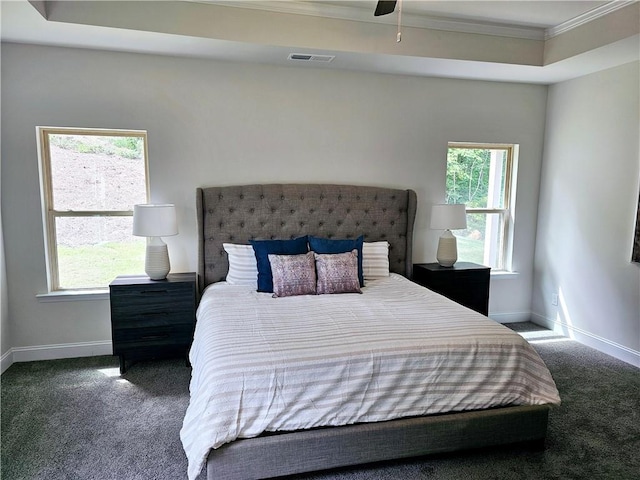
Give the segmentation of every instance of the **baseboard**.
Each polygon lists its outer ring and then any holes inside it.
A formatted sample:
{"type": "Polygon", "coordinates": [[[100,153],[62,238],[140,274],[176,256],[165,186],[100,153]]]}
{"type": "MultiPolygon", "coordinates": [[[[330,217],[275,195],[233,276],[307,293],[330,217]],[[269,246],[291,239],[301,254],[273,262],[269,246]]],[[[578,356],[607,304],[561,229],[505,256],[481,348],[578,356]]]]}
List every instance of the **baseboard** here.
{"type": "Polygon", "coordinates": [[[531,313],[527,311],[527,312],[498,313],[489,313],[489,317],[497,322],[502,324],[509,323],[518,323],[523,322],[530,321],[531,317],[531,313]]]}
{"type": "Polygon", "coordinates": [[[112,355],[112,345],[111,341],[98,341],[94,342],[87,342],[67,344],[44,345],[40,346],[16,347],[12,348],[13,362],[22,362],[46,360],[107,355],[112,355]]]}
{"type": "Polygon", "coordinates": [[[585,345],[637,367],[640,367],[640,352],[586,331],[577,327],[573,326],[557,320],[550,319],[542,315],[535,313],[531,313],[531,321],[536,324],[547,328],[577,341],[585,345]]]}
{"type": "Polygon", "coordinates": [[[0,357],[0,374],[5,372],[14,362],[13,355],[13,350],[11,347],[5,354],[0,357]]]}

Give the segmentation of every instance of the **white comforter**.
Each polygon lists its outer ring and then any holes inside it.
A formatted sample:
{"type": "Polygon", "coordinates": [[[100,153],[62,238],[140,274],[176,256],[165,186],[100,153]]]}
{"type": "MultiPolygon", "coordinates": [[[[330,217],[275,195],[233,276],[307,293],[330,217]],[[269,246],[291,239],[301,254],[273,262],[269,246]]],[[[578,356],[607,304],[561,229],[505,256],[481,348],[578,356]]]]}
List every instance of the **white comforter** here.
{"type": "Polygon", "coordinates": [[[531,346],[520,336],[504,326],[394,274],[388,278],[368,282],[362,294],[323,295],[276,298],[248,287],[220,283],[211,285],[202,297],[190,359],[193,367],[190,389],[191,399],[180,435],[189,461],[188,476],[193,480],[201,470],[209,451],[235,439],[253,437],[263,432],[380,421],[401,417],[511,405],[558,404],[560,400],[555,384],[546,366],[531,346]]]}

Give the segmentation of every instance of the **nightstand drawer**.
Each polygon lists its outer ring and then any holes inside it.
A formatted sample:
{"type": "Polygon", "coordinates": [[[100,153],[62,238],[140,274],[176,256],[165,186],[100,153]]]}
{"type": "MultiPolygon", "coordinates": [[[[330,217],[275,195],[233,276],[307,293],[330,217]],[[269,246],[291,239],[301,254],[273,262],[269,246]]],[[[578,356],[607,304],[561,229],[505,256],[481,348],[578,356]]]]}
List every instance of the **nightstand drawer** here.
{"type": "Polygon", "coordinates": [[[119,300],[111,302],[112,324],[117,328],[121,327],[161,325],[176,323],[193,323],[195,313],[193,303],[194,301],[188,298],[168,305],[163,302],[158,303],[154,302],[146,304],[135,302],[128,304],[119,300]]]}
{"type": "Polygon", "coordinates": [[[175,345],[176,346],[187,346],[190,344],[193,332],[191,327],[168,327],[162,327],[127,329],[116,330],[113,332],[114,348],[114,354],[134,348],[142,347],[175,345]]]}
{"type": "Polygon", "coordinates": [[[172,307],[178,303],[182,303],[186,305],[190,305],[194,294],[194,290],[193,286],[187,283],[175,284],[136,285],[128,287],[124,287],[120,286],[111,288],[113,307],[134,308],[141,306],[146,307],[151,305],[156,306],[165,306],[167,305],[172,307]]]}
{"type": "Polygon", "coordinates": [[[135,311],[117,312],[117,310],[112,313],[112,326],[114,330],[143,328],[158,327],[176,325],[194,325],[193,309],[183,308],[185,309],[175,309],[170,311],[150,309],[135,311]]]}

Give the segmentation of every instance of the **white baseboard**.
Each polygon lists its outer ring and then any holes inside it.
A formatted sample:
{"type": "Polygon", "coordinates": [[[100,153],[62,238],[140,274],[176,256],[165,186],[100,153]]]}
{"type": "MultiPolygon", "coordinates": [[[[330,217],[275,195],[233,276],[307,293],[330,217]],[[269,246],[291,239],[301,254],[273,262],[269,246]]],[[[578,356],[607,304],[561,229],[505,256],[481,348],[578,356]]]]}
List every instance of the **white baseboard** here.
{"type": "Polygon", "coordinates": [[[112,355],[112,345],[111,341],[97,341],[95,342],[87,342],[67,344],[61,344],[21,347],[16,347],[12,348],[12,352],[13,362],[22,362],[46,360],[107,355],[112,355]]]}
{"type": "Polygon", "coordinates": [[[502,324],[507,323],[516,323],[530,321],[531,317],[531,313],[527,311],[527,312],[498,313],[489,313],[489,317],[497,322],[502,324]]]}
{"type": "Polygon", "coordinates": [[[4,373],[14,362],[13,355],[13,349],[11,348],[10,350],[0,357],[0,373],[4,373]]]}
{"type": "Polygon", "coordinates": [[[577,327],[570,325],[560,321],[547,318],[545,316],[535,313],[531,313],[531,321],[536,324],[547,328],[613,357],[640,368],[640,352],[586,331],[577,327]]]}

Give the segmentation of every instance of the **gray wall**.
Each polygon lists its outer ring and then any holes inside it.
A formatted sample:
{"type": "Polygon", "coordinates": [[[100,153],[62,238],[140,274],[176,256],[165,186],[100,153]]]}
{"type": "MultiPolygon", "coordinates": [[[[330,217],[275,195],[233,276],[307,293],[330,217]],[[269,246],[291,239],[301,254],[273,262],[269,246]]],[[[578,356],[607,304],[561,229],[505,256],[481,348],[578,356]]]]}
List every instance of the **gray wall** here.
{"type": "Polygon", "coordinates": [[[178,206],[180,235],[167,238],[174,271],[194,271],[196,264],[195,190],[197,186],[279,182],[323,182],[365,184],[416,189],[419,200],[415,237],[414,261],[434,261],[438,233],[426,228],[430,205],[444,200],[447,141],[520,143],[514,262],[518,276],[493,281],[490,310],[497,320],[526,319],[530,314],[534,245],[547,90],[544,86],[414,77],[325,70],[320,68],[282,67],[85,50],[6,44],[2,48],[2,201],[13,346],[28,351],[33,346],[110,341],[109,305],[107,300],[41,303],[35,294],[47,292],[35,132],[36,125],[147,129],[149,144],[149,164],[152,201],[172,202],[178,206]]]}
{"type": "Polygon", "coordinates": [[[639,63],[635,62],[550,87],[547,112],[545,153],[542,173],[533,296],[534,317],[537,322],[553,326],[583,342],[640,366],[640,264],[630,262],[634,232],[640,175],[640,136],[639,63]],[[559,295],[558,307],[551,304],[554,292],[559,295]]]}

